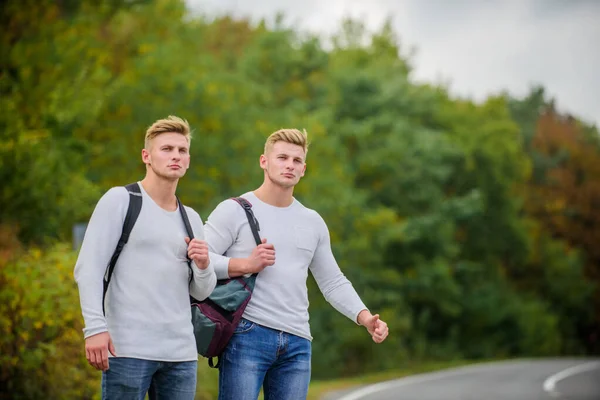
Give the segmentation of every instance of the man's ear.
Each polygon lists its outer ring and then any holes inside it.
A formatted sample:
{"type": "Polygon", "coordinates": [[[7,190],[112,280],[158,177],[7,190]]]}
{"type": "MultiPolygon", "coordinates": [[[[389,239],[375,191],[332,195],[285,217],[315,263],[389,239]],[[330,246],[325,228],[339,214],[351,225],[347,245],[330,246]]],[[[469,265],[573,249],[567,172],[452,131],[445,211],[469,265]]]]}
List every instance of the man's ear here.
{"type": "Polygon", "coordinates": [[[142,160],[145,164],[150,165],[151,163],[150,154],[148,150],[144,149],[142,149],[142,160]]]}
{"type": "Polygon", "coordinates": [[[259,164],[260,166],[263,170],[266,169],[267,159],[265,155],[263,154],[262,154],[259,159],[259,164]]]}

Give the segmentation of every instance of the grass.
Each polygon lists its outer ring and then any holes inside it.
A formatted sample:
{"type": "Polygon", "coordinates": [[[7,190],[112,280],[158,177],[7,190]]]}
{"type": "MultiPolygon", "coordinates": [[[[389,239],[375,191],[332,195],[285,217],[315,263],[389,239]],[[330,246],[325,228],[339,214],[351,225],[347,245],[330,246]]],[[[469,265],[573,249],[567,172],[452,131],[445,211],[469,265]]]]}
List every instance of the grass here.
{"type": "Polygon", "coordinates": [[[456,360],[452,361],[439,361],[425,362],[411,365],[404,368],[386,371],[349,378],[323,381],[312,381],[310,385],[307,400],[321,400],[326,393],[333,391],[343,390],[368,384],[376,383],[384,381],[421,373],[431,372],[461,366],[489,361],[492,360],[480,360],[476,361],[464,360],[456,360]]]}

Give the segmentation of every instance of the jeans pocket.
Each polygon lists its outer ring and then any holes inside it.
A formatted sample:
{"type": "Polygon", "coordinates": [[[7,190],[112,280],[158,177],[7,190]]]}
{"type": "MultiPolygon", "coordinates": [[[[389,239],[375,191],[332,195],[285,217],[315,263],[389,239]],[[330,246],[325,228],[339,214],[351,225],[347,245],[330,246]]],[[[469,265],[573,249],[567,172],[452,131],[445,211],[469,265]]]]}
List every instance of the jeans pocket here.
{"type": "Polygon", "coordinates": [[[234,334],[239,334],[248,332],[254,328],[255,324],[256,323],[254,323],[243,318],[242,318],[238,324],[234,331],[234,334]]]}

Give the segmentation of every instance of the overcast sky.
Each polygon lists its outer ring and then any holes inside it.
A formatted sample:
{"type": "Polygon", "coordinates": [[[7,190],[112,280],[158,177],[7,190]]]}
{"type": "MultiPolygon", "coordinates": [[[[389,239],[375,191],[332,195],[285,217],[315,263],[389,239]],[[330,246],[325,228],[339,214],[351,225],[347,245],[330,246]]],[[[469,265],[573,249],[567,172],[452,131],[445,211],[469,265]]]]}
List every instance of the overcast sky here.
{"type": "Polygon", "coordinates": [[[412,60],[415,68],[414,78],[430,82],[449,81],[451,92],[480,100],[491,94],[506,90],[516,96],[524,96],[532,83],[541,83],[556,101],[559,109],[573,114],[600,127],[600,0],[305,0],[186,0],[192,10],[210,15],[230,14],[249,17],[256,21],[262,18],[272,21],[277,12],[284,13],[287,24],[326,35],[338,30],[341,19],[347,16],[357,17],[364,21],[370,30],[377,30],[386,18],[391,17],[405,55],[412,48],[417,48],[412,60]]]}

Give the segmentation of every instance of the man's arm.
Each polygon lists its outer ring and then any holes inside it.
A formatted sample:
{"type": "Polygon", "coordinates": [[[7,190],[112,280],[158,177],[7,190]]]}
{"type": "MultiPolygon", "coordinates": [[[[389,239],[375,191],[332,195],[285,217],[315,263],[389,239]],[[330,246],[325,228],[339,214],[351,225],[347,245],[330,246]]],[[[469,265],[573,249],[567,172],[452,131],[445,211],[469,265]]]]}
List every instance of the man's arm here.
{"type": "Polygon", "coordinates": [[[219,204],[209,216],[205,225],[204,230],[208,244],[211,258],[215,263],[214,267],[218,279],[224,279],[236,277],[257,272],[259,272],[267,266],[272,265],[275,261],[275,250],[272,244],[267,243],[265,238],[262,245],[254,247],[248,257],[233,258],[221,255],[228,251],[238,238],[238,233],[242,225],[249,230],[250,228],[246,226],[247,218],[242,208],[234,200],[226,200],[219,204]]]}
{"type": "Polygon", "coordinates": [[[203,300],[211,294],[216,285],[216,276],[213,264],[214,263],[209,254],[208,246],[204,238],[204,228],[200,216],[194,211],[188,208],[188,214],[190,217],[190,223],[196,237],[192,240],[185,238],[188,245],[188,255],[192,261],[191,265],[193,274],[193,280],[190,286],[190,294],[195,298],[199,300],[203,300]]]}
{"type": "Polygon", "coordinates": [[[236,226],[230,226],[235,223],[236,219],[231,217],[237,215],[239,206],[232,201],[225,200],[218,205],[208,217],[204,226],[204,232],[211,257],[217,261],[214,266],[215,272],[218,279],[229,279],[228,266],[230,261],[230,257],[223,256],[235,241],[237,234],[236,226]],[[217,256],[213,258],[213,254],[217,256]]]}
{"type": "MultiPolygon", "coordinates": [[[[193,252],[195,251],[194,242],[188,249],[192,262],[193,281],[190,286],[190,294],[198,300],[203,300],[209,296],[215,288],[217,280],[213,265],[208,256],[208,246],[202,241],[207,255],[204,262],[203,257],[193,252]]],[[[194,239],[194,241],[198,241],[198,239],[194,239]]]]}
{"type": "Polygon", "coordinates": [[[110,189],[98,202],[89,221],[74,270],[74,277],[79,289],[79,294],[82,312],[85,324],[84,330],[84,337],[88,337],[108,330],[102,308],[103,278],[108,265],[122,232],[123,223],[128,206],[129,196],[124,187],[110,189]]]}
{"type": "Polygon", "coordinates": [[[338,311],[359,325],[365,326],[371,336],[376,343],[382,342],[388,336],[388,330],[387,325],[384,321],[380,320],[378,314],[372,315],[362,301],[350,282],[341,271],[333,254],[331,248],[329,231],[325,223],[319,215],[319,220],[315,227],[318,233],[319,241],[310,266],[311,271],[321,291],[328,302],[338,311]]]}
{"type": "Polygon", "coordinates": [[[98,370],[108,370],[108,351],[116,355],[107,327],[102,305],[103,289],[103,279],[106,269],[120,237],[124,220],[129,202],[129,196],[125,188],[112,188],[100,199],[90,219],[74,270],[74,277],[79,289],[80,302],[85,325],[83,330],[86,341],[85,349],[88,362],[98,370]]]}
{"type": "Polygon", "coordinates": [[[275,249],[272,243],[267,243],[267,239],[263,237],[261,245],[255,247],[249,257],[245,258],[229,258],[228,267],[228,273],[229,277],[237,277],[248,274],[257,273],[261,271],[265,268],[274,264],[275,262],[275,249]]]}

